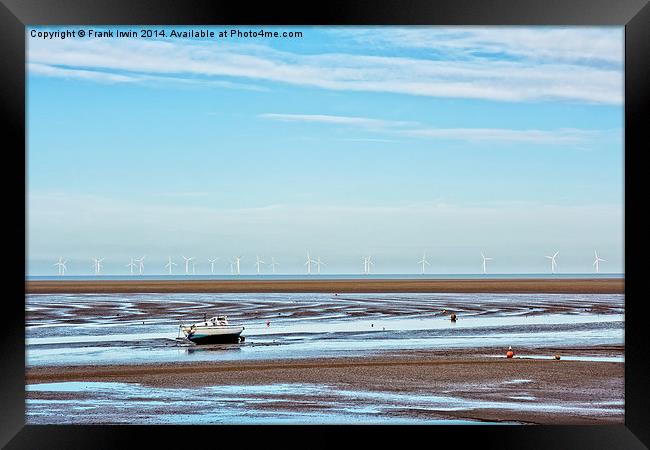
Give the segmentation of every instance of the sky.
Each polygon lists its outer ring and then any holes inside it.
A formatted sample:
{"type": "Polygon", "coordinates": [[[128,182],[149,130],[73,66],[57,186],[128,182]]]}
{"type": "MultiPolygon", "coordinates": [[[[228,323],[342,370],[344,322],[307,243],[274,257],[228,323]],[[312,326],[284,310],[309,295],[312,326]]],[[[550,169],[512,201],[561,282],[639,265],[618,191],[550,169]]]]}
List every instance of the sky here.
{"type": "MultiPolygon", "coordinates": [[[[375,273],[418,273],[423,252],[427,255],[429,273],[477,273],[482,271],[482,253],[491,258],[487,270],[492,273],[549,273],[549,256],[559,250],[558,273],[593,272],[594,250],[602,257],[601,272],[624,272],[623,27],[254,27],[254,31],[302,32],[302,37],[232,37],[229,30],[251,31],[251,27],[215,27],[147,27],[166,36],[126,38],[80,37],[53,38],[31,37],[45,31],[92,29],[41,27],[27,29],[27,275],[56,275],[58,257],[67,259],[68,275],[92,274],[94,257],[104,257],[103,274],[127,275],[130,258],[145,256],[145,274],[161,274],[170,255],[177,264],[175,274],[184,272],[181,256],[196,257],[196,273],[210,273],[208,258],[217,258],[215,273],[230,273],[229,260],[242,255],[241,273],[255,273],[255,257],[279,262],[278,273],[304,273],[307,253],[324,261],[322,273],[361,273],[364,256],[372,254],[375,273]],[[191,30],[228,31],[227,38],[178,38],[170,33],[191,30]]],[[[99,30],[139,31],[142,27],[95,27],[99,30]]]]}

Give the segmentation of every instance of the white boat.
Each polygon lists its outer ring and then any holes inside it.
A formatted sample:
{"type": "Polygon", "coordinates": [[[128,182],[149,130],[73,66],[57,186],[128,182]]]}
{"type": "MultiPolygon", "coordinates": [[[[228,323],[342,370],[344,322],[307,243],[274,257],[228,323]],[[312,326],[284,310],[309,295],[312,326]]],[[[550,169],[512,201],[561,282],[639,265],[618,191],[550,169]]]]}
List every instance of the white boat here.
{"type": "Polygon", "coordinates": [[[204,322],[199,322],[189,325],[181,325],[180,327],[187,339],[197,344],[236,342],[244,339],[240,336],[244,329],[243,326],[229,324],[226,315],[214,316],[207,321],[204,317],[204,322]]]}

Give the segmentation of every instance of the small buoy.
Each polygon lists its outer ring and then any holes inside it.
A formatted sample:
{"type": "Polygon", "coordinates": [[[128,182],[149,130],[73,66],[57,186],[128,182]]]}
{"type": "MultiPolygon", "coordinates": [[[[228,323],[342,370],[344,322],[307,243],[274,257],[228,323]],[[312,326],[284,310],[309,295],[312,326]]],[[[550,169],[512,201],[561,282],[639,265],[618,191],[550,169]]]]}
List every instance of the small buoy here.
{"type": "Polygon", "coordinates": [[[506,357],[509,358],[513,358],[514,356],[514,351],[513,353],[512,348],[510,345],[509,348],[506,354],[506,357]]]}
{"type": "Polygon", "coordinates": [[[450,319],[452,322],[456,322],[457,318],[456,314],[451,314],[450,319]]]}
{"type": "Polygon", "coordinates": [[[555,354],[555,360],[560,360],[560,356],[559,354],[555,354]]]}

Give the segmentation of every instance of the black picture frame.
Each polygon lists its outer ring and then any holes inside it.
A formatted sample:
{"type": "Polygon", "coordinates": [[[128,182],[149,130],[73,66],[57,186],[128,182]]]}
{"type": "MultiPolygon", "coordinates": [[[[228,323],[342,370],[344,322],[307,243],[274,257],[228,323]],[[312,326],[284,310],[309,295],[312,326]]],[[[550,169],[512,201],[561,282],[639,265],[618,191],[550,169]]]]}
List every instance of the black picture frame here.
{"type": "Polygon", "coordinates": [[[4,331],[1,343],[2,386],[0,390],[0,444],[12,449],[23,448],[112,448],[128,446],[141,439],[147,439],[147,446],[169,446],[208,441],[219,435],[220,443],[264,445],[272,444],[309,446],[319,441],[327,445],[339,445],[337,439],[357,437],[381,441],[391,435],[415,444],[419,438],[429,446],[470,444],[489,448],[552,448],[629,449],[650,447],[648,336],[642,308],[645,301],[640,284],[642,266],[632,263],[639,243],[645,241],[640,227],[647,228],[643,220],[635,217],[644,201],[634,198],[643,178],[640,157],[647,152],[647,145],[642,139],[650,116],[648,105],[650,82],[650,7],[647,0],[415,0],[333,1],[301,4],[270,2],[247,3],[200,0],[181,2],[170,0],[0,0],[0,54],[1,68],[0,99],[5,157],[4,193],[15,201],[5,216],[5,238],[12,246],[11,260],[18,262],[26,247],[26,192],[19,192],[26,187],[25,156],[25,27],[32,25],[122,24],[171,24],[361,25],[625,25],[625,190],[626,200],[625,219],[625,426],[419,426],[406,429],[401,426],[308,426],[294,427],[289,433],[283,427],[227,426],[220,428],[193,426],[47,426],[25,425],[25,358],[24,325],[25,268],[13,263],[5,267],[5,285],[10,288],[2,302],[4,331]]]}

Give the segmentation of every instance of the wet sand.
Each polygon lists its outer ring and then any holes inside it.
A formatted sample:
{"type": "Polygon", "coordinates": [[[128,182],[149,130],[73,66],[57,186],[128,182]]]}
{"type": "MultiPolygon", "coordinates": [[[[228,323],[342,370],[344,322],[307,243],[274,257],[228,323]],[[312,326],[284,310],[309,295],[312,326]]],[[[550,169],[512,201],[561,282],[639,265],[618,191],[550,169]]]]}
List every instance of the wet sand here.
{"type": "Polygon", "coordinates": [[[624,294],[624,279],[493,279],[425,279],[421,280],[367,279],[360,279],[338,280],[158,280],[94,280],[74,281],[58,280],[54,281],[30,280],[25,282],[26,294],[83,293],[256,293],[286,293],[313,292],[336,293],[414,293],[418,292],[457,293],[580,293],[624,294]]]}
{"type": "MultiPolygon", "coordinates": [[[[501,408],[419,409],[407,408],[394,410],[392,414],[421,419],[466,419],[486,421],[509,421],[540,424],[592,424],[623,423],[621,396],[624,386],[624,364],[620,362],[607,362],[530,359],[516,356],[509,360],[495,350],[471,349],[467,350],[429,350],[389,353],[363,357],[313,358],[306,359],[175,363],[62,367],[28,367],[26,375],[26,383],[45,383],[71,381],[102,381],[136,383],[158,387],[195,388],[214,385],[265,385],[281,383],[332,385],[350,391],[388,392],[415,395],[443,395],[461,398],[469,402],[520,402],[522,407],[501,408]],[[594,406],[588,413],[571,407],[578,404],[594,406]],[[543,405],[559,406],[561,410],[545,411],[543,405]],[[527,407],[532,402],[540,408],[527,407]]],[[[560,355],[622,355],[622,347],[561,349],[560,355]]],[[[285,404],[274,402],[271,408],[293,410],[310,407],[288,393],[285,404]]],[[[554,354],[553,349],[519,349],[518,354],[554,354]]],[[[28,398],[43,398],[44,393],[28,392],[28,398]]],[[[358,399],[359,406],[368,400],[358,399]]]]}
{"type": "Polygon", "coordinates": [[[624,422],[624,377],[622,319],[624,300],[623,295],[563,295],[531,293],[521,294],[313,294],[112,294],[32,295],[25,298],[29,345],[25,382],[31,385],[46,383],[42,388],[27,390],[28,423],[233,423],[292,420],[331,423],[420,421],[449,423],[454,420],[541,424],[607,424],[624,422]],[[176,340],[178,322],[193,320],[218,311],[247,326],[246,342],[228,346],[196,346],[176,340]],[[188,402],[205,402],[199,412],[178,414],[179,406],[188,402]],[[518,355],[512,360],[503,357],[510,342],[518,355]],[[48,390],[47,383],[71,383],[59,391],[48,390]],[[144,357],[129,361],[121,356],[130,352],[144,357]],[[92,382],[111,383],[109,387],[92,387],[92,382]],[[451,313],[459,315],[457,324],[448,320],[451,313]],[[158,329],[169,330],[169,336],[156,334],[158,329]],[[81,382],[80,391],[74,391],[74,382],[81,382]],[[80,343],[65,340],[82,336],[80,343]],[[116,334],[118,341],[105,340],[116,334]]]}

